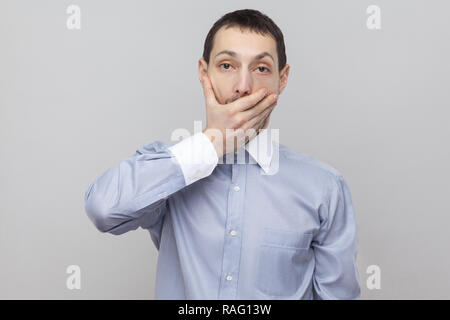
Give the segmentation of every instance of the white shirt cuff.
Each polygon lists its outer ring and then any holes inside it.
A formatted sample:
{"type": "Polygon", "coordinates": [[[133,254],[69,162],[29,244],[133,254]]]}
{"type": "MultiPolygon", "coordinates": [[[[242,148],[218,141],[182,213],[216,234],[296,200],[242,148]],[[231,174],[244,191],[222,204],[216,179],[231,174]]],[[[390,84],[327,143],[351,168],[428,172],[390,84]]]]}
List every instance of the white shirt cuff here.
{"type": "Polygon", "coordinates": [[[182,170],[185,179],[186,185],[188,185],[211,174],[218,163],[218,155],[210,139],[202,132],[199,132],[189,137],[188,137],[168,148],[177,160],[182,170]]]}

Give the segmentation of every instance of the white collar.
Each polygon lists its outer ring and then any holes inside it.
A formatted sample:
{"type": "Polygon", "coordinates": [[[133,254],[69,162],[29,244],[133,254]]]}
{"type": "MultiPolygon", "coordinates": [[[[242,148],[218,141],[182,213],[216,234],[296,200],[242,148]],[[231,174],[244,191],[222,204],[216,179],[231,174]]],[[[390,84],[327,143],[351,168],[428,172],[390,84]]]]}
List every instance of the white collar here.
{"type": "Polygon", "coordinates": [[[259,165],[263,169],[266,174],[269,172],[271,163],[273,156],[274,146],[273,139],[271,131],[271,127],[269,124],[266,129],[262,129],[257,136],[251,139],[245,146],[245,148],[251,156],[259,165]]]}

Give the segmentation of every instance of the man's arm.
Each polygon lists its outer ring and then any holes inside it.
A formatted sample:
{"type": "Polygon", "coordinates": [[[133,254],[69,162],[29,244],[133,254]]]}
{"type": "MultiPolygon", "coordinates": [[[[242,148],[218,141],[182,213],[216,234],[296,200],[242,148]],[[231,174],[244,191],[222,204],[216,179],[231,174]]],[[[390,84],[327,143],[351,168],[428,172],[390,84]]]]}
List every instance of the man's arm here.
{"type": "Polygon", "coordinates": [[[350,190],[343,177],[339,175],[338,177],[333,177],[333,181],[329,188],[327,200],[324,205],[320,207],[319,212],[321,223],[320,229],[312,244],[315,258],[315,268],[313,276],[313,289],[314,299],[360,299],[360,284],[359,275],[356,264],[357,248],[357,225],[352,202],[350,190]]]}
{"type": "Polygon", "coordinates": [[[190,184],[211,174],[225,150],[229,150],[228,143],[232,144],[235,150],[243,145],[244,141],[238,140],[238,144],[234,146],[234,133],[229,134],[227,128],[241,128],[245,133],[247,129],[260,129],[265,120],[276,105],[277,95],[273,94],[266,97],[267,90],[263,88],[249,95],[240,98],[226,105],[219,104],[208,76],[204,75],[201,80],[205,96],[207,120],[207,128],[202,132],[197,133],[171,147],[159,141],[151,143],[138,150],[134,156],[124,160],[95,179],[85,192],[85,209],[89,217],[100,231],[119,234],[142,227],[147,229],[157,225],[164,213],[167,197],[190,184]]]}
{"type": "Polygon", "coordinates": [[[85,202],[85,211],[99,231],[115,234],[120,234],[136,229],[140,226],[147,229],[158,223],[165,211],[166,200],[170,195],[192,183],[211,174],[218,162],[218,157],[213,145],[207,136],[201,132],[199,132],[169,147],[169,146],[159,141],[152,142],[138,149],[134,155],[122,161],[116,166],[109,169],[93,181],[85,192],[84,198],[85,202]]]}

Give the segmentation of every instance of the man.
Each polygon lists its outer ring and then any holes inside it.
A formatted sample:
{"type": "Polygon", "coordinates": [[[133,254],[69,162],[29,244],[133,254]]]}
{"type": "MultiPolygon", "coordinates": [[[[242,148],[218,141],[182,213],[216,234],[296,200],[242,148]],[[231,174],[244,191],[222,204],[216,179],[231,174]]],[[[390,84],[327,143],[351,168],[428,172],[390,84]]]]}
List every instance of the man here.
{"type": "Polygon", "coordinates": [[[98,177],[85,192],[85,207],[87,214],[100,231],[119,234],[141,227],[149,230],[153,242],[159,251],[156,284],[156,299],[360,299],[359,277],[355,262],[357,253],[357,233],[356,222],[349,188],[341,174],[330,166],[300,152],[296,152],[277,142],[267,130],[270,114],[277,102],[277,97],[286,87],[289,70],[286,60],[284,41],[281,31],[270,18],[258,11],[246,9],[227,13],[213,25],[206,38],[203,56],[199,61],[199,77],[202,83],[206,102],[207,125],[204,130],[171,145],[156,141],[139,148],[133,156],[124,160],[98,177]]]}

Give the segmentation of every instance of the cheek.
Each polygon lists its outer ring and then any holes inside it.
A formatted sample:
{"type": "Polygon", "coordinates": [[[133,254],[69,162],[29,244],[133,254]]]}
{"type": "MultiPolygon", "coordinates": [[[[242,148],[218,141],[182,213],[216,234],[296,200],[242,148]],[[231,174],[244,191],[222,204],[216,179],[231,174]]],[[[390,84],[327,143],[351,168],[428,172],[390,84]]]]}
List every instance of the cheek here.
{"type": "Polygon", "coordinates": [[[276,84],[270,83],[261,83],[256,86],[255,87],[255,91],[263,87],[268,89],[269,94],[276,93],[278,94],[279,92],[279,90],[276,84]]]}
{"type": "Polygon", "coordinates": [[[220,79],[214,78],[215,79],[211,79],[212,84],[216,99],[221,104],[225,104],[227,99],[229,99],[229,95],[227,95],[226,83],[224,84],[220,79]]]}
{"type": "Polygon", "coordinates": [[[255,77],[255,87],[258,88],[263,87],[268,88],[270,92],[277,92],[278,90],[278,82],[272,77],[265,77],[261,76],[259,77],[255,77]]]}

